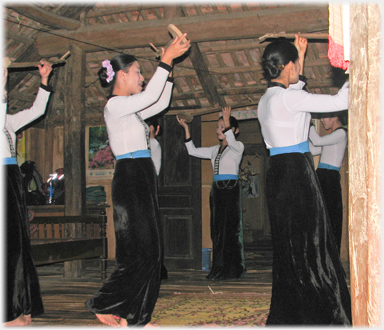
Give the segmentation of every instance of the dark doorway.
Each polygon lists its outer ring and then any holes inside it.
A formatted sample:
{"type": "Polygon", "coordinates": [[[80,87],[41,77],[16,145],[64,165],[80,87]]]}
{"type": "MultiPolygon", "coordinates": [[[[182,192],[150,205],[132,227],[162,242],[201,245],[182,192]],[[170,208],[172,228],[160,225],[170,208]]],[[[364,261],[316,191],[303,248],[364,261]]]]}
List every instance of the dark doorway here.
{"type": "MultiPolygon", "coordinates": [[[[159,202],[164,234],[164,245],[165,257],[164,264],[168,270],[193,269],[202,269],[202,263],[201,189],[201,160],[194,157],[190,157],[187,152],[184,141],[184,131],[178,123],[175,116],[164,116],[160,121],[163,131],[159,139],[162,149],[162,165],[159,177],[159,202]]],[[[196,117],[189,126],[194,137],[194,142],[196,146],[200,146],[201,126],[201,122],[200,117],[196,117]]]]}

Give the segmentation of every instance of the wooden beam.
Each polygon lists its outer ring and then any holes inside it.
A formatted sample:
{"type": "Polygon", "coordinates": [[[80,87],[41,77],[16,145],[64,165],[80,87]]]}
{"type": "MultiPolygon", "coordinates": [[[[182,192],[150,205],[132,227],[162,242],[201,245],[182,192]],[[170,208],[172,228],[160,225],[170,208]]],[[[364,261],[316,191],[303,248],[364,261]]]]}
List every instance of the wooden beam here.
{"type": "Polygon", "coordinates": [[[70,48],[72,55],[69,59],[68,64],[65,68],[66,73],[64,91],[65,89],[64,126],[64,166],[66,170],[66,190],[65,215],[81,215],[85,202],[85,170],[84,166],[85,152],[83,119],[85,111],[85,93],[84,89],[85,83],[85,54],[80,48],[75,45],[71,45],[70,48]]]}
{"type": "MultiPolygon", "coordinates": [[[[197,43],[192,41],[189,58],[192,62],[194,68],[198,77],[203,90],[209,101],[212,107],[221,106],[225,106],[225,101],[219,94],[215,86],[214,81],[205,62],[201,52],[197,43]]],[[[164,14],[165,19],[172,19],[182,16],[181,6],[166,6],[164,14]]]]}
{"type": "Polygon", "coordinates": [[[29,46],[30,45],[34,43],[35,39],[31,38],[25,36],[20,33],[16,33],[9,30],[7,30],[7,38],[15,41],[21,43],[23,43],[29,46]]]}
{"type": "Polygon", "coordinates": [[[381,255],[382,239],[381,233],[382,219],[382,194],[381,190],[382,170],[381,152],[382,148],[381,129],[381,108],[380,104],[382,83],[380,74],[381,44],[381,22],[380,5],[375,3],[353,3],[350,7],[350,29],[351,41],[349,109],[348,139],[349,185],[349,240],[350,262],[350,277],[353,327],[379,327],[382,322],[381,307],[382,303],[381,288],[382,259],[381,255]]]}
{"type": "Polygon", "coordinates": [[[174,5],[172,6],[164,6],[164,19],[172,19],[178,17],[182,17],[183,15],[181,14],[183,14],[180,6],[174,5]]]}
{"type": "Polygon", "coordinates": [[[214,81],[212,77],[201,53],[198,44],[192,41],[191,46],[191,52],[189,56],[192,62],[195,69],[201,85],[206,96],[212,107],[218,107],[218,106],[222,107],[226,106],[224,98],[220,96],[215,86],[214,81]]]}
{"type": "Polygon", "coordinates": [[[92,52],[104,49],[116,49],[142,47],[149,47],[149,42],[157,46],[163,46],[171,39],[167,29],[168,24],[173,23],[183,32],[187,32],[189,40],[196,42],[260,37],[267,33],[276,33],[283,30],[288,33],[298,32],[305,33],[320,31],[326,31],[328,27],[328,5],[296,5],[274,9],[247,11],[238,13],[210,15],[158,20],[149,20],[137,22],[120,23],[86,26],[81,27],[75,31],[57,31],[55,36],[46,34],[35,41],[36,48],[41,56],[54,56],[65,52],[69,43],[74,43],[87,52],[92,52]]]}
{"type": "Polygon", "coordinates": [[[63,95],[59,92],[64,90],[65,86],[64,87],[65,81],[65,73],[66,67],[59,67],[53,69],[50,80],[50,84],[53,88],[53,92],[48,103],[45,116],[44,124],[44,128],[47,129],[52,126],[51,124],[55,115],[54,110],[55,112],[57,105],[62,96],[63,95]]]}
{"type": "MultiPolygon", "coordinates": [[[[85,54],[80,48],[75,45],[70,45],[70,49],[72,55],[69,59],[68,64],[65,68],[66,72],[65,79],[64,137],[64,158],[65,180],[65,215],[82,215],[85,208],[85,193],[86,189],[85,168],[85,127],[83,121],[85,110],[85,71],[86,59],[85,54]]],[[[84,269],[84,262],[80,260],[64,262],[64,274],[68,277],[82,277],[84,269]]],[[[71,238],[77,237],[81,229],[74,224],[68,227],[71,238]]]]}
{"type": "MultiPolygon", "coordinates": [[[[16,60],[15,62],[16,62],[40,61],[41,57],[36,51],[33,44],[30,44],[25,50],[16,60]]],[[[10,72],[9,74],[8,85],[8,93],[10,93],[26,76],[29,72],[28,71],[24,71],[16,74],[10,72]]]]}
{"type": "Polygon", "coordinates": [[[78,29],[81,25],[80,21],[58,15],[45,10],[33,4],[23,5],[18,5],[6,5],[6,7],[41,24],[50,26],[52,28],[59,29],[74,30],[78,29]]]}
{"type": "MultiPolygon", "coordinates": [[[[34,42],[28,46],[28,48],[24,50],[23,54],[16,59],[15,62],[21,62],[36,61],[41,60],[42,56],[38,54],[34,46],[34,42]]],[[[78,17],[80,13],[87,10],[92,7],[91,5],[79,6],[75,6],[68,8],[62,7],[58,12],[58,14],[65,14],[67,18],[74,18],[78,17]]],[[[28,71],[24,71],[16,74],[9,75],[8,86],[8,92],[12,91],[25,77],[28,73],[28,71]]],[[[68,49],[65,49],[62,54],[67,52],[68,49]]]]}
{"type": "Polygon", "coordinates": [[[93,12],[87,13],[86,17],[87,19],[91,18],[95,18],[114,15],[128,12],[144,10],[148,9],[165,8],[163,4],[159,5],[154,4],[152,5],[145,5],[135,6],[129,5],[108,9],[95,11],[93,12]]]}

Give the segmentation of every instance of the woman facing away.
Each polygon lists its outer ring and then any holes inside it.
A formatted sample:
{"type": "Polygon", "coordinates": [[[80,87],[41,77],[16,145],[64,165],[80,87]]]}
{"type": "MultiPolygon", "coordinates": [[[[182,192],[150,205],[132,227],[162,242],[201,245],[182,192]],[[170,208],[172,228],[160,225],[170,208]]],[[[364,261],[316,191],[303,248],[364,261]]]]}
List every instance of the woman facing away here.
{"type": "MultiPolygon", "coordinates": [[[[44,313],[37,271],[33,260],[30,242],[30,235],[28,215],[25,193],[23,186],[23,176],[17,163],[16,146],[16,132],[40,117],[45,113],[47,104],[52,90],[48,85],[48,79],[52,70],[51,63],[41,59],[38,67],[41,78],[41,83],[32,107],[21,111],[15,114],[6,114],[6,96],[2,105],[3,112],[2,117],[2,131],[1,135],[2,155],[5,175],[6,195],[5,211],[6,247],[6,258],[5,285],[6,297],[5,301],[6,319],[5,326],[21,326],[30,324],[33,316],[44,313]]],[[[4,71],[4,83],[7,76],[7,69],[4,71]]]]}
{"type": "Polygon", "coordinates": [[[243,143],[236,140],[235,136],[239,131],[237,120],[231,116],[231,107],[223,107],[223,116],[219,118],[216,133],[220,143],[211,147],[196,148],[191,138],[189,128],[185,119],[177,118],[178,122],[185,129],[185,142],[189,155],[197,157],[211,160],[214,174],[210,195],[211,223],[211,237],[213,245],[213,249],[212,266],[207,278],[216,280],[233,279],[241,278],[246,276],[246,272],[244,256],[243,241],[241,194],[241,189],[238,179],[239,167],[244,149],[243,143]]]}
{"type": "Polygon", "coordinates": [[[304,58],[307,46],[307,40],[297,35],[294,44],[284,40],[276,40],[267,46],[262,57],[262,66],[268,82],[268,89],[259,102],[258,115],[265,143],[270,152],[269,164],[266,181],[267,191],[267,201],[270,219],[273,248],[273,275],[271,304],[267,325],[351,325],[351,301],[344,271],[333,234],[308,144],[308,134],[311,117],[310,112],[332,112],[348,109],[348,82],[343,86],[336,95],[319,95],[306,92],[303,88],[305,84],[300,76],[303,70],[304,58]]]}
{"type": "Polygon", "coordinates": [[[325,130],[330,130],[331,133],[321,136],[317,133],[316,128],[312,125],[309,132],[309,145],[312,155],[320,155],[320,161],[316,170],[317,174],[324,198],[332,228],[336,241],[339,252],[340,253],[342,235],[343,219],[343,214],[342,191],[339,172],[343,162],[345,151],[347,146],[348,138],[347,130],[342,126],[347,125],[348,121],[347,116],[348,112],[347,110],[335,113],[329,113],[324,116],[320,120],[325,130]]]}
{"type": "Polygon", "coordinates": [[[173,60],[186,52],[190,46],[190,41],[184,42],[185,34],[175,39],[162,53],[161,59],[156,71],[143,91],[143,77],[140,70],[140,64],[134,56],[126,54],[119,54],[110,61],[105,60],[99,74],[101,81],[111,84],[111,94],[104,108],[104,115],[111,148],[116,158],[115,170],[112,182],[112,192],[113,212],[116,242],[116,269],[93,297],[86,302],[86,307],[95,314],[102,323],[113,327],[130,326],[144,326],[149,323],[158,297],[161,280],[161,265],[163,249],[163,242],[157,195],[156,173],[150,150],[149,129],[144,120],[157,114],[167,108],[170,101],[173,83],[171,72],[173,60]]]}

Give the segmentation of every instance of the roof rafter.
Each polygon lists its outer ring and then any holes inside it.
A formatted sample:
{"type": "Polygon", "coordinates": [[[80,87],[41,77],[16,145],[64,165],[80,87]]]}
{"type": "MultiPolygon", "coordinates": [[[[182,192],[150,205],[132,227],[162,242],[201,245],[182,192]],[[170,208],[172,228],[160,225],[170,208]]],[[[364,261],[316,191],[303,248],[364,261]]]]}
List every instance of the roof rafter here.
{"type": "Polygon", "coordinates": [[[72,30],[76,30],[81,27],[81,22],[77,20],[65,17],[52,13],[32,4],[26,5],[6,5],[6,7],[15,11],[22,15],[23,15],[31,19],[44,25],[48,25],[52,28],[61,29],[72,30]]]}
{"type": "Polygon", "coordinates": [[[44,56],[54,56],[65,52],[69,44],[76,44],[87,52],[97,51],[103,49],[116,49],[140,47],[149,47],[149,42],[157,46],[161,46],[167,43],[170,37],[166,30],[169,23],[176,25],[183,32],[188,32],[188,38],[194,42],[251,38],[259,37],[267,33],[275,33],[283,31],[290,33],[299,31],[303,33],[309,32],[324,31],[328,29],[328,5],[295,5],[293,6],[234,13],[230,14],[221,14],[190,17],[179,17],[171,19],[119,23],[96,26],[84,26],[74,31],[57,31],[55,35],[46,35],[36,39],[35,46],[39,53],[44,56]],[[154,30],[159,32],[154,35],[154,30]],[[270,20],[272,14],[274,19],[270,20]],[[163,29],[165,33],[160,33],[163,29]]]}

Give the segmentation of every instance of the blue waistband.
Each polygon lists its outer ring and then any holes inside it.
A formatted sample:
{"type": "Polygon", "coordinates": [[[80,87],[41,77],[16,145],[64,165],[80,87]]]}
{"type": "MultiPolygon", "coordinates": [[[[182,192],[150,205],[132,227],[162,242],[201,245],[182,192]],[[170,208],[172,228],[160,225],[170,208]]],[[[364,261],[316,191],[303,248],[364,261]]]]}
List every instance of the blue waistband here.
{"type": "Polygon", "coordinates": [[[15,157],[10,157],[6,158],[3,158],[3,165],[17,165],[17,158],[15,157]]]}
{"type": "Polygon", "coordinates": [[[133,159],[138,158],[149,158],[151,157],[151,153],[149,149],[145,149],[147,150],[139,150],[134,152],[130,152],[122,155],[116,156],[116,160],[129,158],[133,159]]]}
{"type": "Polygon", "coordinates": [[[270,156],[279,155],[277,154],[294,153],[303,153],[310,152],[309,148],[309,144],[307,140],[303,142],[296,145],[286,146],[288,147],[282,147],[270,148],[270,156]]]}
{"type": "Polygon", "coordinates": [[[213,181],[231,180],[238,180],[238,175],[228,174],[221,174],[217,175],[214,175],[213,177],[213,181]]]}
{"type": "Polygon", "coordinates": [[[318,164],[318,168],[327,169],[339,171],[340,169],[340,167],[338,167],[331,165],[319,162],[321,163],[318,164]]]}

